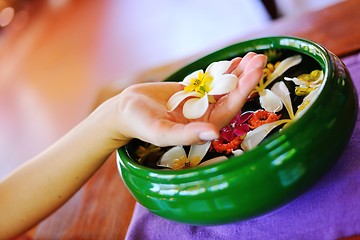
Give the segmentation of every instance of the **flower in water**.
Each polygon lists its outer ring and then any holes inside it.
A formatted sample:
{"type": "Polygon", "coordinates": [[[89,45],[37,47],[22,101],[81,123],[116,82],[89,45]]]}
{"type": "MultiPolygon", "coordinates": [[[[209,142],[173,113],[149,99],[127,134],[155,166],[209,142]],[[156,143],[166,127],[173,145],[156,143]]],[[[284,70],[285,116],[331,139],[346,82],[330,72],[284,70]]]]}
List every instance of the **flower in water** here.
{"type": "Polygon", "coordinates": [[[252,129],[254,129],[262,125],[279,120],[281,116],[282,115],[278,115],[272,112],[269,112],[265,110],[260,109],[260,110],[255,111],[253,115],[249,120],[249,127],[252,129]]]}
{"type": "Polygon", "coordinates": [[[216,103],[214,95],[222,95],[228,93],[236,88],[238,80],[236,75],[227,73],[232,63],[231,61],[218,61],[220,62],[215,62],[209,65],[205,71],[201,70],[196,71],[185,77],[181,84],[185,86],[183,90],[178,92],[171,96],[167,103],[167,107],[168,111],[172,111],[182,102],[187,99],[183,107],[183,114],[186,118],[191,119],[199,118],[204,115],[210,103],[216,103]]]}
{"type": "Polygon", "coordinates": [[[170,149],[166,152],[164,154],[160,159],[157,164],[157,166],[170,168],[174,170],[178,170],[191,167],[194,167],[198,165],[204,157],[210,147],[211,143],[210,141],[209,141],[204,144],[200,145],[191,145],[188,157],[183,147],[181,146],[176,146],[170,149]]]}
{"type": "Polygon", "coordinates": [[[285,106],[288,112],[290,119],[286,119],[276,120],[281,117],[276,115],[274,116],[269,113],[259,112],[259,116],[260,120],[249,121],[249,123],[253,125],[257,122],[257,127],[253,130],[248,133],[242,143],[241,148],[246,151],[246,150],[250,150],[257,146],[272,130],[281,125],[289,123],[293,121],[294,117],[293,109],[289,91],[283,81],[273,84],[275,85],[271,88],[271,92],[278,97],[285,106]],[[266,115],[263,121],[261,121],[262,115],[266,115]]]}
{"type": "Polygon", "coordinates": [[[295,94],[299,96],[305,96],[302,103],[298,106],[298,109],[296,113],[296,117],[297,117],[301,116],[304,112],[302,111],[307,108],[313,101],[317,95],[319,91],[319,87],[320,87],[323,81],[324,75],[322,71],[320,70],[315,70],[308,74],[301,74],[300,76],[292,78],[285,77],[284,79],[288,81],[293,81],[297,86],[295,89],[295,94]]]}
{"type": "Polygon", "coordinates": [[[301,74],[300,76],[292,78],[285,77],[284,79],[288,81],[293,81],[297,86],[295,89],[295,94],[299,96],[306,96],[315,89],[318,88],[321,84],[323,80],[324,75],[322,71],[320,70],[315,70],[308,74],[301,74]]]}
{"type": "Polygon", "coordinates": [[[304,86],[308,86],[312,89],[309,94],[305,97],[302,102],[299,106],[295,114],[294,113],[289,91],[283,81],[275,83],[271,90],[282,102],[286,108],[289,115],[289,119],[283,119],[261,125],[248,133],[242,143],[240,147],[244,150],[249,150],[253,148],[259,144],[272,130],[279,126],[283,124],[289,124],[301,116],[310,105],[316,98],[318,94],[323,78],[323,73],[314,71],[309,74],[307,74],[312,76],[301,75],[297,78],[284,78],[287,80],[292,80],[296,84],[304,86]],[[314,79],[312,80],[307,80],[305,84],[304,76],[308,79],[314,79]]]}
{"type": "Polygon", "coordinates": [[[223,153],[230,154],[234,151],[238,149],[241,143],[250,129],[249,125],[246,122],[253,116],[253,112],[247,112],[243,113],[239,113],[228,125],[221,129],[220,133],[220,137],[217,139],[212,141],[212,149],[219,153],[223,153]]]}
{"type": "Polygon", "coordinates": [[[255,90],[259,95],[260,104],[266,111],[271,112],[277,112],[282,110],[283,105],[281,100],[276,94],[272,92],[272,90],[266,88],[277,78],[287,71],[290,68],[298,64],[302,61],[302,57],[299,55],[294,55],[296,56],[289,57],[280,62],[276,63],[275,65],[269,64],[267,66],[264,70],[264,75],[255,90]]]}

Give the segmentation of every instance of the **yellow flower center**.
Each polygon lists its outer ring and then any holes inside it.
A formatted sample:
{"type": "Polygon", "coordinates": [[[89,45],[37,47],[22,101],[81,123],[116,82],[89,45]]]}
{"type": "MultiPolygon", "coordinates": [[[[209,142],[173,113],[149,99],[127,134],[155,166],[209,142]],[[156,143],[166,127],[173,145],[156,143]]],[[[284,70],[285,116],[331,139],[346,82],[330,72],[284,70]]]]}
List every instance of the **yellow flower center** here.
{"type": "Polygon", "coordinates": [[[190,84],[184,88],[184,91],[187,92],[192,92],[194,91],[199,93],[203,95],[211,90],[211,85],[213,78],[207,73],[202,73],[200,72],[196,78],[192,78],[190,81],[190,84]]]}
{"type": "Polygon", "coordinates": [[[186,167],[189,161],[187,157],[186,156],[182,156],[180,159],[176,159],[173,161],[173,165],[172,169],[177,170],[184,169],[182,168],[186,167]]]}
{"type": "Polygon", "coordinates": [[[305,96],[307,95],[315,89],[316,89],[316,87],[312,87],[310,86],[313,82],[318,80],[320,77],[322,72],[319,70],[315,70],[308,74],[302,74],[298,76],[298,80],[299,79],[306,82],[304,85],[305,86],[297,86],[295,89],[295,94],[298,96],[305,96]]]}
{"type": "Polygon", "coordinates": [[[279,65],[280,63],[279,61],[274,64],[270,63],[269,62],[263,70],[263,76],[260,80],[258,86],[255,87],[256,91],[260,92],[264,90],[271,82],[269,81],[268,80],[271,75],[279,65]]]}
{"type": "Polygon", "coordinates": [[[314,81],[318,80],[321,74],[321,71],[319,70],[314,70],[309,74],[302,74],[298,76],[298,79],[309,82],[309,83],[314,81]]]}
{"type": "Polygon", "coordinates": [[[190,164],[189,162],[190,167],[194,167],[198,165],[201,161],[202,159],[198,156],[195,157],[190,160],[190,164]]]}
{"type": "Polygon", "coordinates": [[[263,70],[263,74],[264,72],[263,76],[264,78],[268,78],[275,70],[279,65],[280,63],[279,61],[275,63],[275,65],[271,63],[268,63],[264,69],[263,70]]]}
{"type": "Polygon", "coordinates": [[[182,156],[181,158],[173,160],[173,164],[172,169],[177,170],[183,169],[191,167],[195,167],[196,166],[200,163],[202,159],[199,157],[198,156],[193,158],[190,161],[186,156],[182,156]]]}

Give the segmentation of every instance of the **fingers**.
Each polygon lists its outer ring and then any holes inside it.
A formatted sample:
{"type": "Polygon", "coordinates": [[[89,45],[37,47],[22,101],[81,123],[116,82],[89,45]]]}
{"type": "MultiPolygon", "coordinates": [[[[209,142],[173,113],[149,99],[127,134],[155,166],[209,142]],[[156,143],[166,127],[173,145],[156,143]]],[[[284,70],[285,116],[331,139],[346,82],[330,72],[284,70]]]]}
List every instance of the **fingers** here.
{"type": "Polygon", "coordinates": [[[263,73],[263,69],[265,66],[267,60],[266,56],[262,55],[254,55],[248,61],[240,78],[236,89],[230,93],[227,98],[227,108],[229,112],[237,114],[241,109],[245,103],[249,95],[258,83],[261,78],[263,73]]]}
{"type": "Polygon", "coordinates": [[[205,122],[194,122],[183,124],[175,122],[168,120],[159,120],[153,124],[151,129],[152,133],[147,133],[148,136],[152,136],[151,139],[142,139],[158,146],[166,146],[185,145],[189,145],[203,141],[207,141],[215,139],[219,137],[219,131],[217,127],[213,124],[205,122]]]}
{"type": "Polygon", "coordinates": [[[233,73],[239,65],[242,59],[243,58],[237,57],[231,60],[231,64],[230,66],[224,74],[233,73]]]}
{"type": "Polygon", "coordinates": [[[235,69],[234,69],[232,73],[239,77],[244,71],[249,62],[256,56],[257,56],[257,54],[253,52],[249,52],[242,58],[240,64],[239,63],[235,69]]]}
{"type": "Polygon", "coordinates": [[[237,89],[229,94],[226,100],[227,100],[226,107],[227,105],[227,110],[232,113],[235,111],[235,116],[237,112],[238,113],[246,102],[248,97],[252,91],[258,83],[261,78],[263,73],[262,69],[252,69],[252,70],[245,72],[242,78],[239,82],[237,89]]]}
{"type": "Polygon", "coordinates": [[[265,65],[267,60],[266,56],[253,53],[250,53],[244,57],[236,70],[242,71],[238,84],[235,90],[234,90],[227,95],[220,98],[215,107],[211,113],[209,121],[214,123],[220,128],[226,125],[235,115],[241,111],[241,109],[246,102],[249,95],[258,83],[261,78],[263,73],[263,69],[265,65]],[[244,60],[245,62],[241,67],[244,60]]]}
{"type": "MultiPolygon", "coordinates": [[[[267,58],[265,55],[259,54],[254,56],[250,59],[249,60],[244,67],[244,69],[239,79],[238,85],[237,88],[241,90],[245,93],[248,92],[250,93],[258,83],[262,76],[263,70],[267,62],[267,58]]],[[[248,95],[250,94],[245,94],[248,95]]]]}

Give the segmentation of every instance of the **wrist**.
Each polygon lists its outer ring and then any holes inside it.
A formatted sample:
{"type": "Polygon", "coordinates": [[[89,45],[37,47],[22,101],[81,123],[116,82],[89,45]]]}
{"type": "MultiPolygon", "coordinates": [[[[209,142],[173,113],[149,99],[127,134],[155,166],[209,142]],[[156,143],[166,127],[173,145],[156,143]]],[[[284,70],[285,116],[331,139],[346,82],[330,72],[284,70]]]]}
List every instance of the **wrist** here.
{"type": "Polygon", "coordinates": [[[104,151],[111,153],[121,147],[128,143],[132,138],[127,136],[123,133],[122,129],[126,128],[124,121],[121,118],[121,114],[118,109],[118,103],[117,105],[119,95],[108,100],[102,104],[92,113],[85,119],[83,123],[85,126],[86,132],[89,132],[89,138],[96,138],[95,143],[104,151]]]}

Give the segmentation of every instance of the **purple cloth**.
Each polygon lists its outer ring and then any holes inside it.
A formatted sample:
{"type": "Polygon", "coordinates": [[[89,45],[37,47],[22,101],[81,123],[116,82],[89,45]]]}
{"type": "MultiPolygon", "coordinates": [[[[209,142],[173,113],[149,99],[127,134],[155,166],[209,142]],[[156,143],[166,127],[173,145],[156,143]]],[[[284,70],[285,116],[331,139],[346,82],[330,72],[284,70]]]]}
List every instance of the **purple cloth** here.
{"type": "MultiPolygon", "coordinates": [[[[226,239],[335,239],[360,234],[360,118],[358,115],[357,123],[352,137],[343,155],[329,173],[307,192],[287,205],[277,210],[262,216],[249,220],[225,225],[198,227],[177,223],[164,219],[153,214],[140,205],[136,205],[127,235],[127,239],[153,239],[226,239]]],[[[349,70],[359,95],[360,83],[360,53],[343,59],[349,70]]]]}

